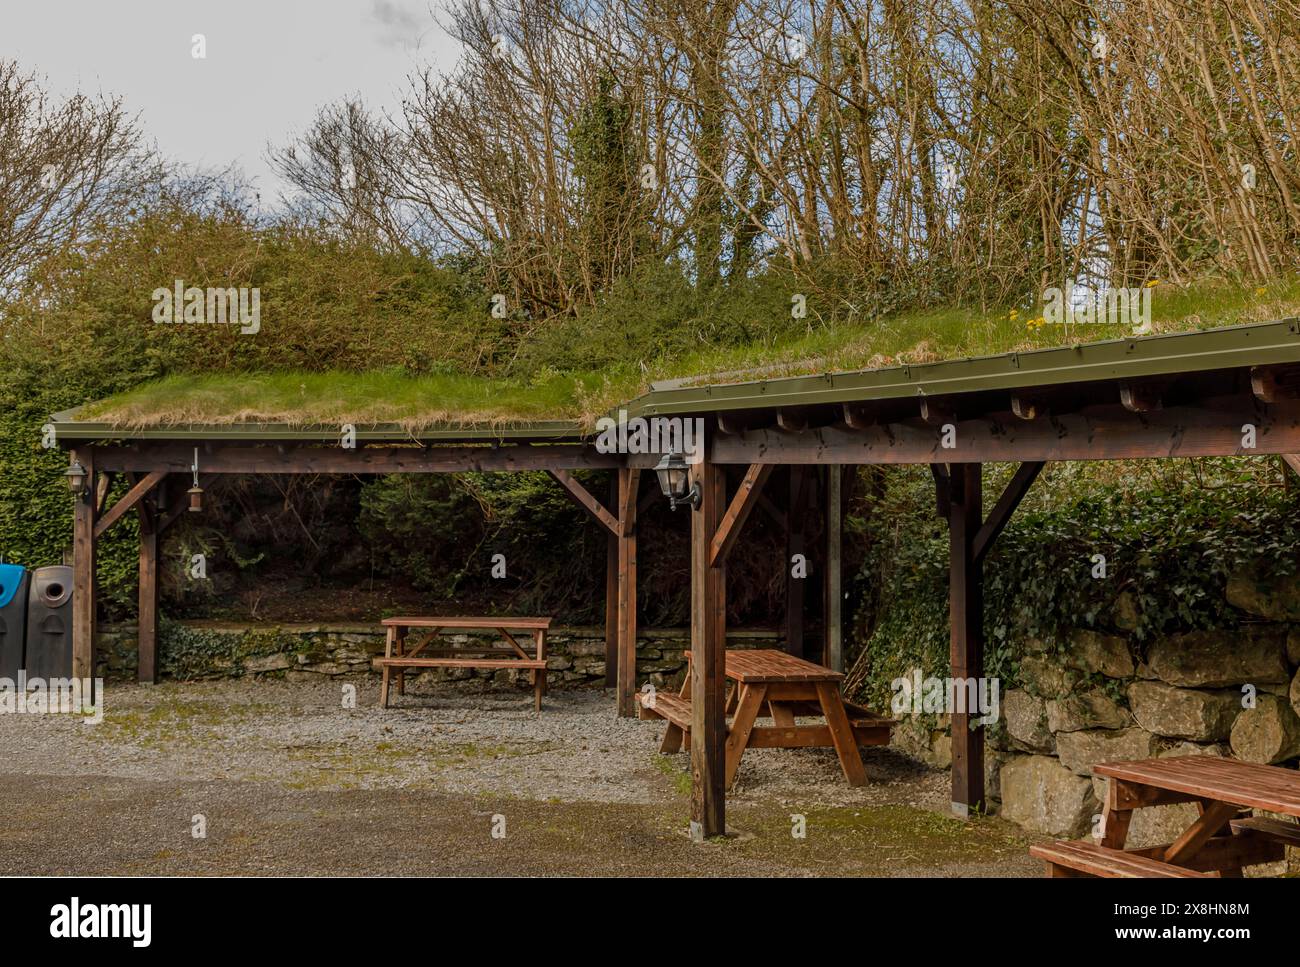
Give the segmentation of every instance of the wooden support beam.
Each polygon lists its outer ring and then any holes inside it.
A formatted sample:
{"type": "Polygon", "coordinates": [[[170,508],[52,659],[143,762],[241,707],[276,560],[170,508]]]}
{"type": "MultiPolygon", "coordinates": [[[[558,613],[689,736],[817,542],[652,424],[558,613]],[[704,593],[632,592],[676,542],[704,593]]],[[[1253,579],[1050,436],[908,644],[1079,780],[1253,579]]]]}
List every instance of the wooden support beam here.
{"type": "MultiPolygon", "coordinates": [[[[617,671],[619,663],[618,603],[619,591],[619,536],[615,532],[607,532],[606,581],[605,596],[605,687],[616,688],[618,682],[617,671]]],[[[608,506],[617,510],[619,505],[619,472],[611,475],[608,506]]]]}
{"type": "Polygon", "coordinates": [[[140,501],[137,505],[140,523],[139,584],[137,639],[138,646],[137,681],[154,685],[157,681],[157,647],[159,584],[158,557],[159,531],[158,490],[140,501]]]}
{"type": "Polygon", "coordinates": [[[787,520],[785,558],[786,606],[784,641],[784,650],[796,657],[804,658],[804,628],[805,578],[794,577],[794,559],[796,555],[803,555],[806,563],[806,552],[804,528],[805,511],[810,489],[809,483],[810,471],[806,466],[791,466],[789,470],[789,502],[787,520]]]}
{"type": "Polygon", "coordinates": [[[1256,366],[1251,369],[1250,376],[1252,393],[1262,402],[1271,404],[1283,400],[1292,400],[1300,398],[1300,367],[1272,366],[1256,366]]]}
{"type": "Polygon", "coordinates": [[[615,531],[618,543],[618,620],[619,654],[617,666],[617,703],[619,717],[633,717],[637,715],[636,687],[637,669],[637,620],[637,551],[636,510],[641,470],[623,467],[619,471],[618,520],[615,531]]]}
{"type": "MultiPolygon", "coordinates": [[[[983,677],[983,604],[982,567],[974,552],[974,542],[982,517],[982,468],[980,464],[956,464],[951,467],[952,492],[949,519],[950,541],[950,649],[951,677],[958,682],[983,677]]],[[[954,708],[951,715],[952,778],[952,807],[955,814],[964,818],[984,807],[983,733],[970,710],[960,711],[954,708]]],[[[955,691],[960,694],[966,691],[958,687],[955,691]]]]}
{"type": "Polygon", "coordinates": [[[110,473],[101,471],[97,477],[90,477],[94,482],[95,512],[97,516],[103,511],[111,484],[111,477],[110,473]]]}
{"type": "Polygon", "coordinates": [[[948,465],[941,463],[930,463],[929,465],[936,487],[936,510],[937,516],[948,519],[950,511],[951,487],[948,465]]]}
{"type": "Polygon", "coordinates": [[[125,513],[131,509],[155,487],[168,473],[164,470],[154,470],[138,481],[110,508],[102,514],[96,525],[95,538],[100,537],[116,523],[125,513]]]}
{"type": "Polygon", "coordinates": [[[777,411],[777,427],[787,432],[799,432],[807,429],[809,425],[806,413],[797,408],[782,408],[777,411]]]}
{"type": "Polygon", "coordinates": [[[1145,413],[1154,411],[1162,408],[1162,394],[1163,386],[1157,383],[1149,381],[1121,380],[1119,384],[1120,400],[1125,409],[1135,413],[1145,413]]]}
{"type": "Polygon", "coordinates": [[[1300,476],[1300,454],[1286,453],[1280,455],[1283,462],[1289,468],[1298,476],[1300,476]]]}
{"type": "Polygon", "coordinates": [[[717,463],[749,465],[755,463],[822,465],[831,463],[892,465],[949,463],[1095,460],[1300,453],[1300,401],[1280,401],[1265,407],[1248,394],[1208,398],[1194,405],[1167,405],[1159,410],[1134,415],[1118,403],[1093,405],[1076,412],[1054,414],[1049,418],[1021,422],[1009,413],[958,420],[952,448],[944,448],[934,429],[917,419],[890,423],[861,430],[830,426],[800,435],[761,430],[712,440],[709,455],[717,463]],[[1256,426],[1255,448],[1244,448],[1242,425],[1256,426]]]}
{"type": "Polygon", "coordinates": [[[619,534],[620,524],[581,483],[565,470],[559,469],[548,469],[547,473],[563,487],[573,502],[586,511],[607,529],[610,533],[619,534]]]}
{"type": "Polygon", "coordinates": [[[770,409],[745,409],[717,414],[717,427],[719,432],[725,434],[735,434],[762,427],[769,427],[773,425],[776,418],[770,409]]]}
{"type": "Polygon", "coordinates": [[[872,410],[859,404],[845,403],[842,407],[843,422],[852,429],[866,429],[876,425],[878,419],[872,410]]]}
{"type": "Polygon", "coordinates": [[[72,452],[71,458],[80,462],[87,473],[87,494],[75,498],[73,524],[73,590],[72,613],[73,658],[72,669],[73,677],[79,680],[93,680],[95,665],[96,605],[96,542],[95,529],[97,494],[93,483],[97,469],[97,448],[90,446],[72,452]]]}
{"type": "Polygon", "coordinates": [[[826,558],[824,587],[825,591],[824,618],[826,662],[832,670],[843,672],[842,619],[843,590],[842,583],[842,524],[844,500],[844,475],[850,468],[832,465],[827,468],[828,475],[826,517],[826,558]]]}
{"type": "MultiPolygon", "coordinates": [[[[565,469],[615,469],[627,463],[623,455],[599,452],[594,445],[578,444],[530,445],[516,444],[500,446],[373,446],[362,449],[344,449],[340,447],[296,447],[281,453],[274,446],[215,445],[199,459],[200,471],[206,473],[263,473],[374,474],[478,471],[482,472],[565,469]]],[[[193,462],[193,446],[162,443],[100,448],[100,461],[105,470],[145,472],[155,470],[190,473],[193,462]]]]}
{"type": "Polygon", "coordinates": [[[691,621],[691,690],[692,704],[691,743],[692,789],[691,831],[694,839],[725,835],[725,755],[726,723],[724,718],[726,606],[725,562],[714,566],[711,562],[712,537],[717,533],[725,507],[725,484],[722,469],[704,460],[692,467],[692,479],[701,486],[701,506],[692,516],[691,621]]]}
{"type": "Polygon", "coordinates": [[[726,561],[748,518],[757,503],[763,487],[774,468],[772,465],[753,465],[747,471],[731,502],[711,543],[710,565],[716,566],[726,561]]]}
{"type": "Polygon", "coordinates": [[[1042,461],[1022,463],[1015,473],[995,505],[975,536],[973,550],[976,561],[982,562],[986,554],[1006,525],[1028,490],[1045,465],[1042,461]]]}
{"type": "Polygon", "coordinates": [[[955,410],[949,400],[938,398],[922,396],[919,400],[921,420],[928,425],[935,426],[956,422],[955,410]]]}
{"type": "Polygon", "coordinates": [[[1046,405],[1040,398],[1022,394],[1014,394],[1011,398],[1011,406],[1013,414],[1020,419],[1030,421],[1044,417],[1049,413],[1046,405]]]}

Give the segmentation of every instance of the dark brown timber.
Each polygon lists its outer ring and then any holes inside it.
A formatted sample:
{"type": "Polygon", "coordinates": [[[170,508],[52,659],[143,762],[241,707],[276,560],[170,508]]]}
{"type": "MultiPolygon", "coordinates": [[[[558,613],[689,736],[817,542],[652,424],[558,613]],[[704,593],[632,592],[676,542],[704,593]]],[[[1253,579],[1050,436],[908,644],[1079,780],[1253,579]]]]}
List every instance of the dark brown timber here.
{"type": "Polygon", "coordinates": [[[160,483],[160,487],[137,504],[140,528],[138,619],[137,639],[138,643],[137,676],[139,682],[153,684],[157,682],[157,640],[159,595],[158,574],[159,520],[158,502],[164,485],[160,483]]]}
{"type": "Polygon", "coordinates": [[[96,547],[95,526],[97,495],[95,483],[97,469],[97,452],[95,447],[86,447],[72,452],[71,458],[79,461],[88,475],[86,495],[75,497],[73,527],[73,588],[72,617],[73,652],[73,677],[82,681],[94,678],[96,619],[96,547]]]}
{"type": "MultiPolygon", "coordinates": [[[[594,446],[567,444],[530,446],[521,444],[496,447],[392,447],[376,446],[354,449],[327,447],[298,447],[281,452],[273,447],[241,446],[218,446],[199,458],[201,473],[268,473],[376,474],[411,472],[441,472],[576,469],[612,469],[624,465],[621,455],[600,453],[594,446]]],[[[151,444],[134,447],[101,447],[101,464],[105,470],[146,472],[161,469],[176,472],[189,472],[193,463],[193,447],[173,444],[151,444]]]]}
{"type": "Polygon", "coordinates": [[[1283,401],[1266,406],[1249,397],[1208,398],[1196,406],[1168,405],[1160,409],[1135,415],[1117,404],[1090,406],[1083,410],[1030,421],[1018,420],[1009,412],[956,421],[955,446],[945,449],[934,430],[917,419],[858,430],[831,426],[797,435],[761,430],[713,439],[709,457],[718,464],[890,464],[1063,461],[1300,453],[1300,401],[1283,401]],[[1255,448],[1243,447],[1245,424],[1256,427],[1255,448]]]}
{"type": "Polygon", "coordinates": [[[167,474],[167,470],[154,470],[133,485],[114,505],[101,515],[96,525],[95,536],[100,537],[116,523],[125,513],[131,509],[155,487],[167,474]]]}
{"type": "Polygon", "coordinates": [[[720,526],[712,541],[710,563],[715,566],[726,561],[749,516],[757,504],[763,487],[774,468],[770,465],[754,465],[747,470],[723,518],[720,526]]]}
{"type": "Polygon", "coordinates": [[[973,552],[977,562],[981,562],[1008,522],[1028,490],[1043,468],[1044,462],[1028,462],[1020,465],[987,518],[975,536],[973,552]]]}
{"type": "MultiPolygon", "coordinates": [[[[983,614],[982,567],[974,552],[975,538],[980,526],[982,510],[982,468],[980,464],[956,464],[950,466],[952,495],[949,518],[950,540],[950,657],[952,678],[959,683],[983,675],[983,614]]],[[[958,706],[951,710],[952,778],[952,805],[954,813],[964,817],[982,808],[984,800],[983,733],[977,723],[978,711],[958,706]]],[[[954,692],[959,695],[968,695],[968,691],[959,687],[954,692]]]]}
{"type": "Polygon", "coordinates": [[[619,523],[582,484],[566,471],[561,469],[548,469],[548,474],[561,485],[575,504],[586,511],[612,533],[617,534],[619,530],[619,523]]]}
{"type": "Polygon", "coordinates": [[[619,653],[617,674],[618,696],[618,713],[620,717],[634,717],[637,713],[636,692],[637,582],[637,548],[636,515],[640,470],[624,468],[619,471],[618,528],[618,621],[619,653]]]}
{"type": "Polygon", "coordinates": [[[692,514],[691,622],[692,626],[691,696],[692,834],[698,838],[725,834],[725,755],[726,725],[724,715],[725,683],[725,563],[711,564],[711,547],[724,513],[725,487],[722,469],[705,460],[693,467],[692,476],[701,488],[701,507],[692,514]]]}
{"type": "MultiPolygon", "coordinates": [[[[606,688],[617,688],[617,672],[619,655],[618,646],[619,546],[619,535],[615,532],[608,532],[607,539],[606,571],[605,656],[606,660],[605,681],[606,688]]],[[[608,504],[617,514],[619,506],[619,473],[610,474],[610,491],[608,504]]]]}

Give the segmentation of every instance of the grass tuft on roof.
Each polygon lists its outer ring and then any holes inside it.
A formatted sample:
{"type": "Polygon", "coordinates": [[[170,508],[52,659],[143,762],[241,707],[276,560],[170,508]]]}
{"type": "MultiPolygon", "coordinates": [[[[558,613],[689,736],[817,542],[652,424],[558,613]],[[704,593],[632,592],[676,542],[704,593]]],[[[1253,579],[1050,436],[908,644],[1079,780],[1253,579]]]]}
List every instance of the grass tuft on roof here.
{"type": "Polygon", "coordinates": [[[226,373],[167,377],[81,408],[77,419],[106,422],[120,429],[147,429],[193,424],[279,423],[291,426],[395,424],[414,432],[442,425],[472,428],[500,428],[550,420],[578,420],[590,380],[579,377],[552,375],[528,383],[464,375],[412,375],[397,371],[355,373],[290,371],[273,373],[226,373]]]}
{"type": "MultiPolygon", "coordinates": [[[[437,427],[498,429],[548,421],[573,421],[589,431],[597,419],[664,380],[684,380],[694,385],[871,369],[1092,342],[1130,335],[1131,331],[1108,325],[1036,325],[1030,308],[982,311],[956,308],[914,311],[866,323],[810,328],[803,337],[782,342],[757,342],[741,346],[693,346],[651,364],[632,362],[600,372],[561,372],[545,369],[525,379],[451,374],[415,375],[399,370],[364,372],[325,371],[231,372],[167,377],[81,408],[77,419],[103,422],[123,431],[177,426],[276,423],[294,426],[391,423],[413,433],[437,427]]],[[[1300,277],[1286,276],[1259,288],[1213,279],[1186,286],[1158,285],[1153,288],[1152,332],[1158,335],[1300,316],[1300,277]]]]}

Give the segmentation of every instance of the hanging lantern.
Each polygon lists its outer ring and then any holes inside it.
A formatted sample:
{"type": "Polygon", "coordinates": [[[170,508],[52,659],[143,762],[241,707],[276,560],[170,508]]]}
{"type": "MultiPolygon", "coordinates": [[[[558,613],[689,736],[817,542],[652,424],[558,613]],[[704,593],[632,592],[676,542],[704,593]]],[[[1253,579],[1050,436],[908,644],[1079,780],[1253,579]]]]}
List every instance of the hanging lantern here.
{"type": "Polygon", "coordinates": [[[204,492],[199,483],[198,462],[198,448],[196,447],[194,451],[194,461],[192,466],[193,480],[193,486],[187,491],[189,503],[188,511],[197,513],[202,511],[202,500],[204,492]]]}

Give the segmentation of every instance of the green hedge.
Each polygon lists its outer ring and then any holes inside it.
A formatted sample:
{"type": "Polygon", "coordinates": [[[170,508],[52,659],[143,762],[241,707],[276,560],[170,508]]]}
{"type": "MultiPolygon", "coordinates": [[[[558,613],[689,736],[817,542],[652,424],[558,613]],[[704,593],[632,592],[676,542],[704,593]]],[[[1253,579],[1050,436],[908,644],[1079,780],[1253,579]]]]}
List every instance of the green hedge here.
{"type": "MultiPolygon", "coordinates": [[[[1034,486],[1036,492],[1003,532],[985,562],[986,673],[1014,686],[1025,643],[1034,638],[1059,648],[1072,628],[1119,630],[1141,643],[1162,634],[1194,629],[1232,627],[1243,617],[1224,598],[1229,574],[1266,563],[1271,574],[1294,573],[1300,560],[1300,495],[1278,485],[1276,466],[1260,458],[1196,461],[1190,472],[1144,482],[1117,469],[1112,482],[1080,483],[1046,473],[1034,486]],[[1106,557],[1106,577],[1094,577],[1094,554],[1106,557]]],[[[927,469],[911,468],[888,472],[880,506],[858,530],[868,552],[856,579],[860,595],[875,603],[877,621],[854,644],[867,651],[870,670],[864,697],[885,708],[892,680],[918,665],[926,675],[945,676],[949,667],[948,594],[948,545],[945,523],[935,516],[932,480],[927,469]]],[[[986,508],[996,497],[1003,472],[986,483],[986,508]]]]}

